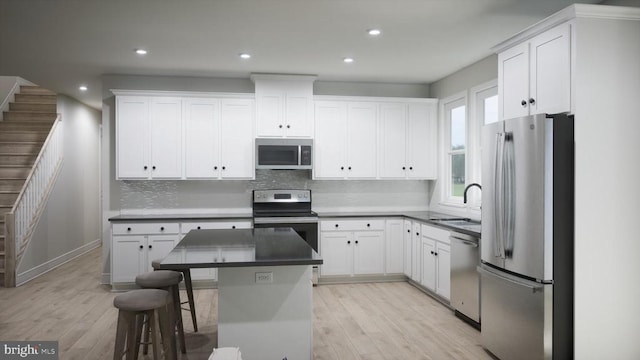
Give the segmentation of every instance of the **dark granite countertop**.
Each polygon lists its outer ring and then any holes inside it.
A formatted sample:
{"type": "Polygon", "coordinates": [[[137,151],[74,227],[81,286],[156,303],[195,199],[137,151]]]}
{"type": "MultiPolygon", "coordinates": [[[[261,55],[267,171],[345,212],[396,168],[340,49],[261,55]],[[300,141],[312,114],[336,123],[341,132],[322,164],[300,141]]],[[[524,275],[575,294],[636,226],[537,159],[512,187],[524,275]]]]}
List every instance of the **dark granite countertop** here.
{"type": "Polygon", "coordinates": [[[246,213],[210,214],[136,214],[131,214],[119,215],[109,218],[109,221],[114,222],[139,221],[194,221],[217,220],[222,220],[241,219],[245,220],[254,218],[251,212],[246,213]]]}
{"type": "Polygon", "coordinates": [[[317,211],[320,218],[338,218],[371,217],[391,217],[395,216],[404,217],[430,224],[431,225],[477,237],[481,237],[481,229],[480,222],[472,221],[469,225],[464,227],[456,226],[452,226],[434,219],[443,219],[460,218],[462,217],[430,211],[393,211],[387,212],[365,211],[347,211],[343,212],[335,211],[317,211]]]}
{"type": "Polygon", "coordinates": [[[291,228],[261,228],[257,229],[211,230],[191,230],[161,262],[161,269],[178,269],[187,266],[191,268],[245,267],[258,266],[311,265],[318,265],[323,263],[322,258],[291,228]]]}

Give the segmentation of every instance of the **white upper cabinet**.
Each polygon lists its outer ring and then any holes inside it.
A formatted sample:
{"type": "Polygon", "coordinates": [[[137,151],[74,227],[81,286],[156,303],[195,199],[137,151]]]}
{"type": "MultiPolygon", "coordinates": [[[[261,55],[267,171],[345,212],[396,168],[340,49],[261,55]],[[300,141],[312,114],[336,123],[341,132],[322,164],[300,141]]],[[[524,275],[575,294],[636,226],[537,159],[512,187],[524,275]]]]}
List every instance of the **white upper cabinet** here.
{"type": "Polygon", "coordinates": [[[315,160],[314,175],[316,179],[375,179],[377,175],[376,157],[377,151],[377,108],[375,103],[367,102],[333,101],[315,101],[316,124],[315,149],[315,160]]]}
{"type": "Polygon", "coordinates": [[[437,175],[437,105],[435,101],[427,103],[380,103],[380,178],[389,179],[435,179],[437,175]]]}
{"type": "Polygon", "coordinates": [[[116,174],[116,178],[133,179],[147,179],[150,175],[150,169],[147,162],[150,156],[149,151],[149,145],[150,135],[148,131],[150,104],[150,100],[148,97],[129,96],[125,97],[118,97],[116,107],[116,159],[117,163],[116,174]]]}
{"type": "Polygon", "coordinates": [[[181,151],[182,124],[181,119],[182,104],[180,98],[166,97],[157,98],[137,96],[117,97],[117,121],[116,125],[117,141],[117,177],[121,179],[180,179],[182,170],[181,151]]]}
{"type": "Polygon", "coordinates": [[[150,161],[151,169],[151,177],[157,179],[180,179],[182,175],[182,163],[181,159],[182,141],[182,101],[180,98],[168,97],[151,98],[150,134],[151,136],[151,157],[150,161]]]}
{"type": "Polygon", "coordinates": [[[185,178],[190,179],[250,179],[254,177],[253,146],[254,101],[250,99],[227,99],[199,98],[185,100],[184,122],[185,126],[185,178]]]}
{"type": "Polygon", "coordinates": [[[571,111],[571,23],[564,23],[503,51],[498,54],[500,118],[506,119],[540,113],[555,113],[571,111]]]}
{"type": "Polygon", "coordinates": [[[313,137],[313,82],[316,76],[289,76],[267,75],[252,75],[251,77],[255,84],[257,137],[297,137],[308,138],[313,137]]]}
{"type": "Polygon", "coordinates": [[[253,133],[254,115],[255,111],[254,106],[254,101],[249,99],[223,99],[221,102],[221,115],[220,162],[219,169],[221,178],[230,179],[252,179],[255,173],[254,158],[254,137],[253,133]]]}
{"type": "Polygon", "coordinates": [[[189,179],[210,179],[217,178],[219,173],[217,168],[220,156],[220,141],[219,137],[220,127],[220,103],[218,99],[204,98],[194,98],[185,100],[184,107],[185,147],[185,176],[189,179]]]}
{"type": "Polygon", "coordinates": [[[113,90],[117,97],[116,122],[116,179],[252,179],[254,175],[254,129],[255,101],[249,97],[222,95],[215,97],[205,93],[199,93],[203,97],[198,97],[191,93],[178,93],[173,97],[150,92],[140,92],[121,90],[113,90]]]}

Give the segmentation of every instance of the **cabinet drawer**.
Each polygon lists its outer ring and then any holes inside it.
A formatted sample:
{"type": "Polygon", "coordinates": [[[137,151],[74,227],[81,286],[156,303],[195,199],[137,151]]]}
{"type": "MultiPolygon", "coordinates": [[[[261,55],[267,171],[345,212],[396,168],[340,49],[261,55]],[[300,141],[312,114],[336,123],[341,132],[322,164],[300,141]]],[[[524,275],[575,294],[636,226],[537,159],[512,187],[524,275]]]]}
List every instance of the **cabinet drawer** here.
{"type": "Polygon", "coordinates": [[[320,227],[321,231],[351,231],[384,230],[385,225],[385,219],[355,219],[353,220],[322,220],[320,227]]]}
{"type": "Polygon", "coordinates": [[[179,234],[179,223],[162,223],[150,222],[148,223],[117,223],[112,225],[112,231],[114,235],[131,234],[179,234]]]}
{"type": "Polygon", "coordinates": [[[185,234],[192,230],[199,229],[248,229],[252,228],[252,222],[249,220],[243,220],[241,221],[226,221],[192,222],[185,222],[181,223],[181,233],[185,234]]]}
{"type": "Polygon", "coordinates": [[[438,241],[443,242],[448,244],[450,243],[449,239],[450,231],[439,228],[423,224],[422,223],[421,228],[422,235],[438,241]]]}

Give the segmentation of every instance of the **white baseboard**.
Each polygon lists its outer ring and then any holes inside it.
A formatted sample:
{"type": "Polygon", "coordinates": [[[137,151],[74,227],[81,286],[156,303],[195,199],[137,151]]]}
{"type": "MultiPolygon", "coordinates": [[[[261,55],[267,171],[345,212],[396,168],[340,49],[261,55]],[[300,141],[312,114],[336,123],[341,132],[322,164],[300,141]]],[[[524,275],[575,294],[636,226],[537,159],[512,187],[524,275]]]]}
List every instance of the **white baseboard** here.
{"type": "Polygon", "coordinates": [[[16,278],[16,286],[19,286],[44,274],[94,249],[100,247],[101,243],[101,239],[97,239],[65,254],[59,256],[33,268],[18,274],[16,278]]]}

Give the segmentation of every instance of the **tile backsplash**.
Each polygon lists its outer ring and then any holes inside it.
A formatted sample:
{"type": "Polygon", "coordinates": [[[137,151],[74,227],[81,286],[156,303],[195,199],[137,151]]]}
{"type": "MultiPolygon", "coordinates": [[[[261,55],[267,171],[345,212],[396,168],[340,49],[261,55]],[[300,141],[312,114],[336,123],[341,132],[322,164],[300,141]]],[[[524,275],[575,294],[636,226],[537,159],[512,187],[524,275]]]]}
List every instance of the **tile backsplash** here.
{"type": "Polygon", "coordinates": [[[256,180],[225,181],[116,181],[120,189],[120,210],[125,211],[151,211],[171,209],[195,211],[213,209],[223,211],[227,209],[250,209],[252,189],[312,189],[314,209],[329,209],[333,210],[366,208],[371,209],[426,209],[430,200],[432,186],[430,181],[406,180],[311,180],[311,170],[256,170],[256,180]]]}

